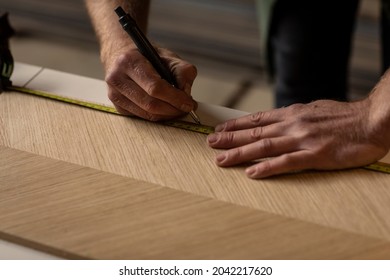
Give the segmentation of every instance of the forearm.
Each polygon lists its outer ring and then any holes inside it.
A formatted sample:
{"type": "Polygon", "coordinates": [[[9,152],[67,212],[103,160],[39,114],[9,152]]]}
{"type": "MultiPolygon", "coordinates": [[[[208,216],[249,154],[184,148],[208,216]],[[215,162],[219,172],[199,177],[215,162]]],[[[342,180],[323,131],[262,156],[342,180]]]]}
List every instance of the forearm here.
{"type": "Polygon", "coordinates": [[[127,12],[134,18],[141,29],[146,33],[147,25],[147,21],[149,11],[150,1],[146,0],[85,0],[85,2],[101,47],[101,59],[104,64],[106,60],[106,56],[115,52],[125,46],[133,43],[129,37],[124,31],[118,22],[118,18],[114,11],[114,9],[120,5],[127,12]]]}
{"type": "Polygon", "coordinates": [[[388,70],[383,76],[374,89],[370,95],[368,99],[370,102],[370,121],[372,129],[372,133],[378,140],[381,144],[390,149],[390,70],[388,70]]]}

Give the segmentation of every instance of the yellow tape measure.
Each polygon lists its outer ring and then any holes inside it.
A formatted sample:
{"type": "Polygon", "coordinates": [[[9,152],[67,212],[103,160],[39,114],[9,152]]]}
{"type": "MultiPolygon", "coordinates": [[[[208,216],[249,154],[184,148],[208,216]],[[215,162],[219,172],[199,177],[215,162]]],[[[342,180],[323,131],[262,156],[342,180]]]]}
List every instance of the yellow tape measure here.
{"type": "Polygon", "coordinates": [[[362,167],[369,170],[373,170],[376,171],[390,174],[390,164],[379,162],[378,162],[362,167]]]}
{"type": "Polygon", "coordinates": [[[70,98],[56,95],[54,94],[42,91],[29,89],[28,88],[13,86],[9,86],[8,89],[19,92],[23,93],[27,93],[29,94],[47,98],[59,101],[73,104],[97,110],[111,113],[115,114],[119,114],[116,110],[115,108],[99,104],[96,104],[88,102],[70,98]]]}
{"type": "MultiPolygon", "coordinates": [[[[23,87],[11,86],[7,89],[23,93],[26,93],[34,95],[64,102],[81,106],[97,110],[120,115],[115,108],[103,105],[79,100],[61,96],[55,95],[55,94],[42,91],[25,88],[23,87]]],[[[191,131],[205,134],[209,134],[215,132],[213,127],[179,120],[163,121],[162,124],[174,127],[191,131]]],[[[378,162],[362,167],[365,169],[372,170],[376,171],[390,174],[390,164],[378,162]]]]}
{"type": "MultiPolygon", "coordinates": [[[[93,103],[85,101],[74,99],[67,97],[56,95],[55,94],[38,90],[29,89],[24,87],[11,86],[7,89],[23,93],[25,93],[37,96],[51,99],[59,101],[77,105],[101,111],[120,115],[114,107],[107,106],[100,104],[93,103]]],[[[191,131],[205,134],[209,134],[214,132],[214,128],[210,126],[202,125],[194,123],[178,120],[172,120],[170,121],[165,121],[161,122],[162,124],[191,131]]]]}
{"type": "Polygon", "coordinates": [[[205,134],[209,134],[214,132],[214,128],[210,126],[202,125],[197,124],[183,121],[175,121],[171,120],[173,121],[164,121],[163,124],[170,126],[187,130],[205,134]]]}

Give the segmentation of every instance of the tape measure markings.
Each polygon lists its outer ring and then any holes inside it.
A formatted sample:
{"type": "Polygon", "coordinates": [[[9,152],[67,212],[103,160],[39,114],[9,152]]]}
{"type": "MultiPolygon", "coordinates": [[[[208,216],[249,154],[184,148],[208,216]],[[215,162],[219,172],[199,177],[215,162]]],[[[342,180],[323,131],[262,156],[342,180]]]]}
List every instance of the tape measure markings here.
{"type": "Polygon", "coordinates": [[[116,110],[115,108],[107,106],[101,104],[97,104],[85,101],[74,99],[67,97],[61,96],[46,92],[37,90],[34,90],[22,87],[10,86],[8,89],[24,93],[32,94],[33,95],[47,98],[55,100],[73,104],[97,110],[111,113],[115,114],[119,114],[116,110]]]}
{"type": "MultiPolygon", "coordinates": [[[[56,95],[55,94],[39,90],[35,90],[23,87],[11,86],[7,89],[23,93],[25,93],[37,96],[51,99],[76,105],[77,105],[93,109],[114,114],[120,115],[120,113],[113,107],[108,106],[75,99],[67,97],[56,95]]],[[[197,124],[180,120],[172,120],[168,121],[163,121],[159,123],[173,127],[187,130],[200,133],[207,134],[214,132],[214,128],[210,126],[202,125],[197,124]]]]}
{"type": "Polygon", "coordinates": [[[187,130],[205,134],[209,134],[214,132],[214,128],[210,126],[202,125],[197,124],[184,121],[177,120],[173,121],[174,120],[170,121],[163,121],[162,123],[166,125],[187,130]]]}
{"type": "Polygon", "coordinates": [[[363,167],[365,169],[381,172],[385,173],[389,173],[390,175],[390,164],[381,162],[377,162],[363,167]]]}

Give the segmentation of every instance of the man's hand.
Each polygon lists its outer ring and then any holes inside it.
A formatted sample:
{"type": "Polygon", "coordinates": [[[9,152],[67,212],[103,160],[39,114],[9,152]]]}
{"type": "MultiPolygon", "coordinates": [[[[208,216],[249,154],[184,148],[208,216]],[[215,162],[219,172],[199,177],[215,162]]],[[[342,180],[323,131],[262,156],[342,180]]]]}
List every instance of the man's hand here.
{"type": "Polygon", "coordinates": [[[133,115],[153,121],[175,118],[196,109],[197,104],[190,96],[192,84],[197,74],[194,66],[184,61],[170,51],[158,48],[157,51],[172,72],[175,77],[178,88],[174,87],[164,80],[160,76],[150,63],[138,50],[131,39],[122,28],[114,11],[119,6],[131,13],[141,30],[146,33],[150,1],[146,0],[85,0],[93,25],[100,43],[101,59],[104,65],[106,75],[105,79],[108,85],[108,96],[120,113],[127,115],[133,115]]]}
{"type": "Polygon", "coordinates": [[[108,96],[115,106],[118,112],[125,115],[135,115],[142,118],[154,121],[169,119],[177,117],[196,109],[197,103],[191,98],[191,88],[194,80],[197,74],[196,68],[173,53],[165,49],[157,49],[164,62],[165,62],[176,78],[178,88],[174,87],[160,77],[149,61],[140,53],[134,45],[130,45],[104,56],[106,71],[106,81],[108,85],[108,96]]]}
{"type": "Polygon", "coordinates": [[[208,135],[208,142],[211,147],[221,149],[229,149],[217,155],[216,162],[219,166],[225,167],[253,161],[253,166],[248,167],[245,172],[249,178],[262,178],[283,173],[308,169],[327,170],[348,168],[366,165],[376,161],[383,157],[388,151],[390,143],[386,142],[383,129],[378,127],[370,112],[371,106],[370,98],[363,101],[349,103],[324,100],[314,102],[306,105],[298,104],[287,107],[266,112],[260,112],[228,121],[216,127],[216,133],[208,135]]]}

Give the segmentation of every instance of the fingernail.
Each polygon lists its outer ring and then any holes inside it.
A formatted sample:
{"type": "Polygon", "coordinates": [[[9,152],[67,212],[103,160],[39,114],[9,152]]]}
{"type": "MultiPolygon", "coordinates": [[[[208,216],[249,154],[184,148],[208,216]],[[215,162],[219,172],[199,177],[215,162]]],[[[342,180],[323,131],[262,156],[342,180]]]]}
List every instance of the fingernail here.
{"type": "Polygon", "coordinates": [[[215,127],[215,132],[220,132],[224,130],[226,126],[226,123],[222,124],[220,124],[215,127]]]}
{"type": "Polygon", "coordinates": [[[218,138],[218,135],[216,134],[210,134],[207,138],[207,140],[209,144],[213,144],[213,143],[217,142],[218,138]]]}
{"type": "Polygon", "coordinates": [[[216,158],[217,162],[221,163],[222,162],[226,159],[226,155],[224,154],[218,154],[216,158]]]}
{"type": "Polygon", "coordinates": [[[190,104],[182,104],[180,108],[181,110],[185,112],[189,112],[193,110],[193,106],[190,104]]]}
{"type": "Polygon", "coordinates": [[[247,175],[247,176],[252,177],[256,172],[256,168],[252,167],[248,168],[245,170],[245,171],[247,175]]]}

